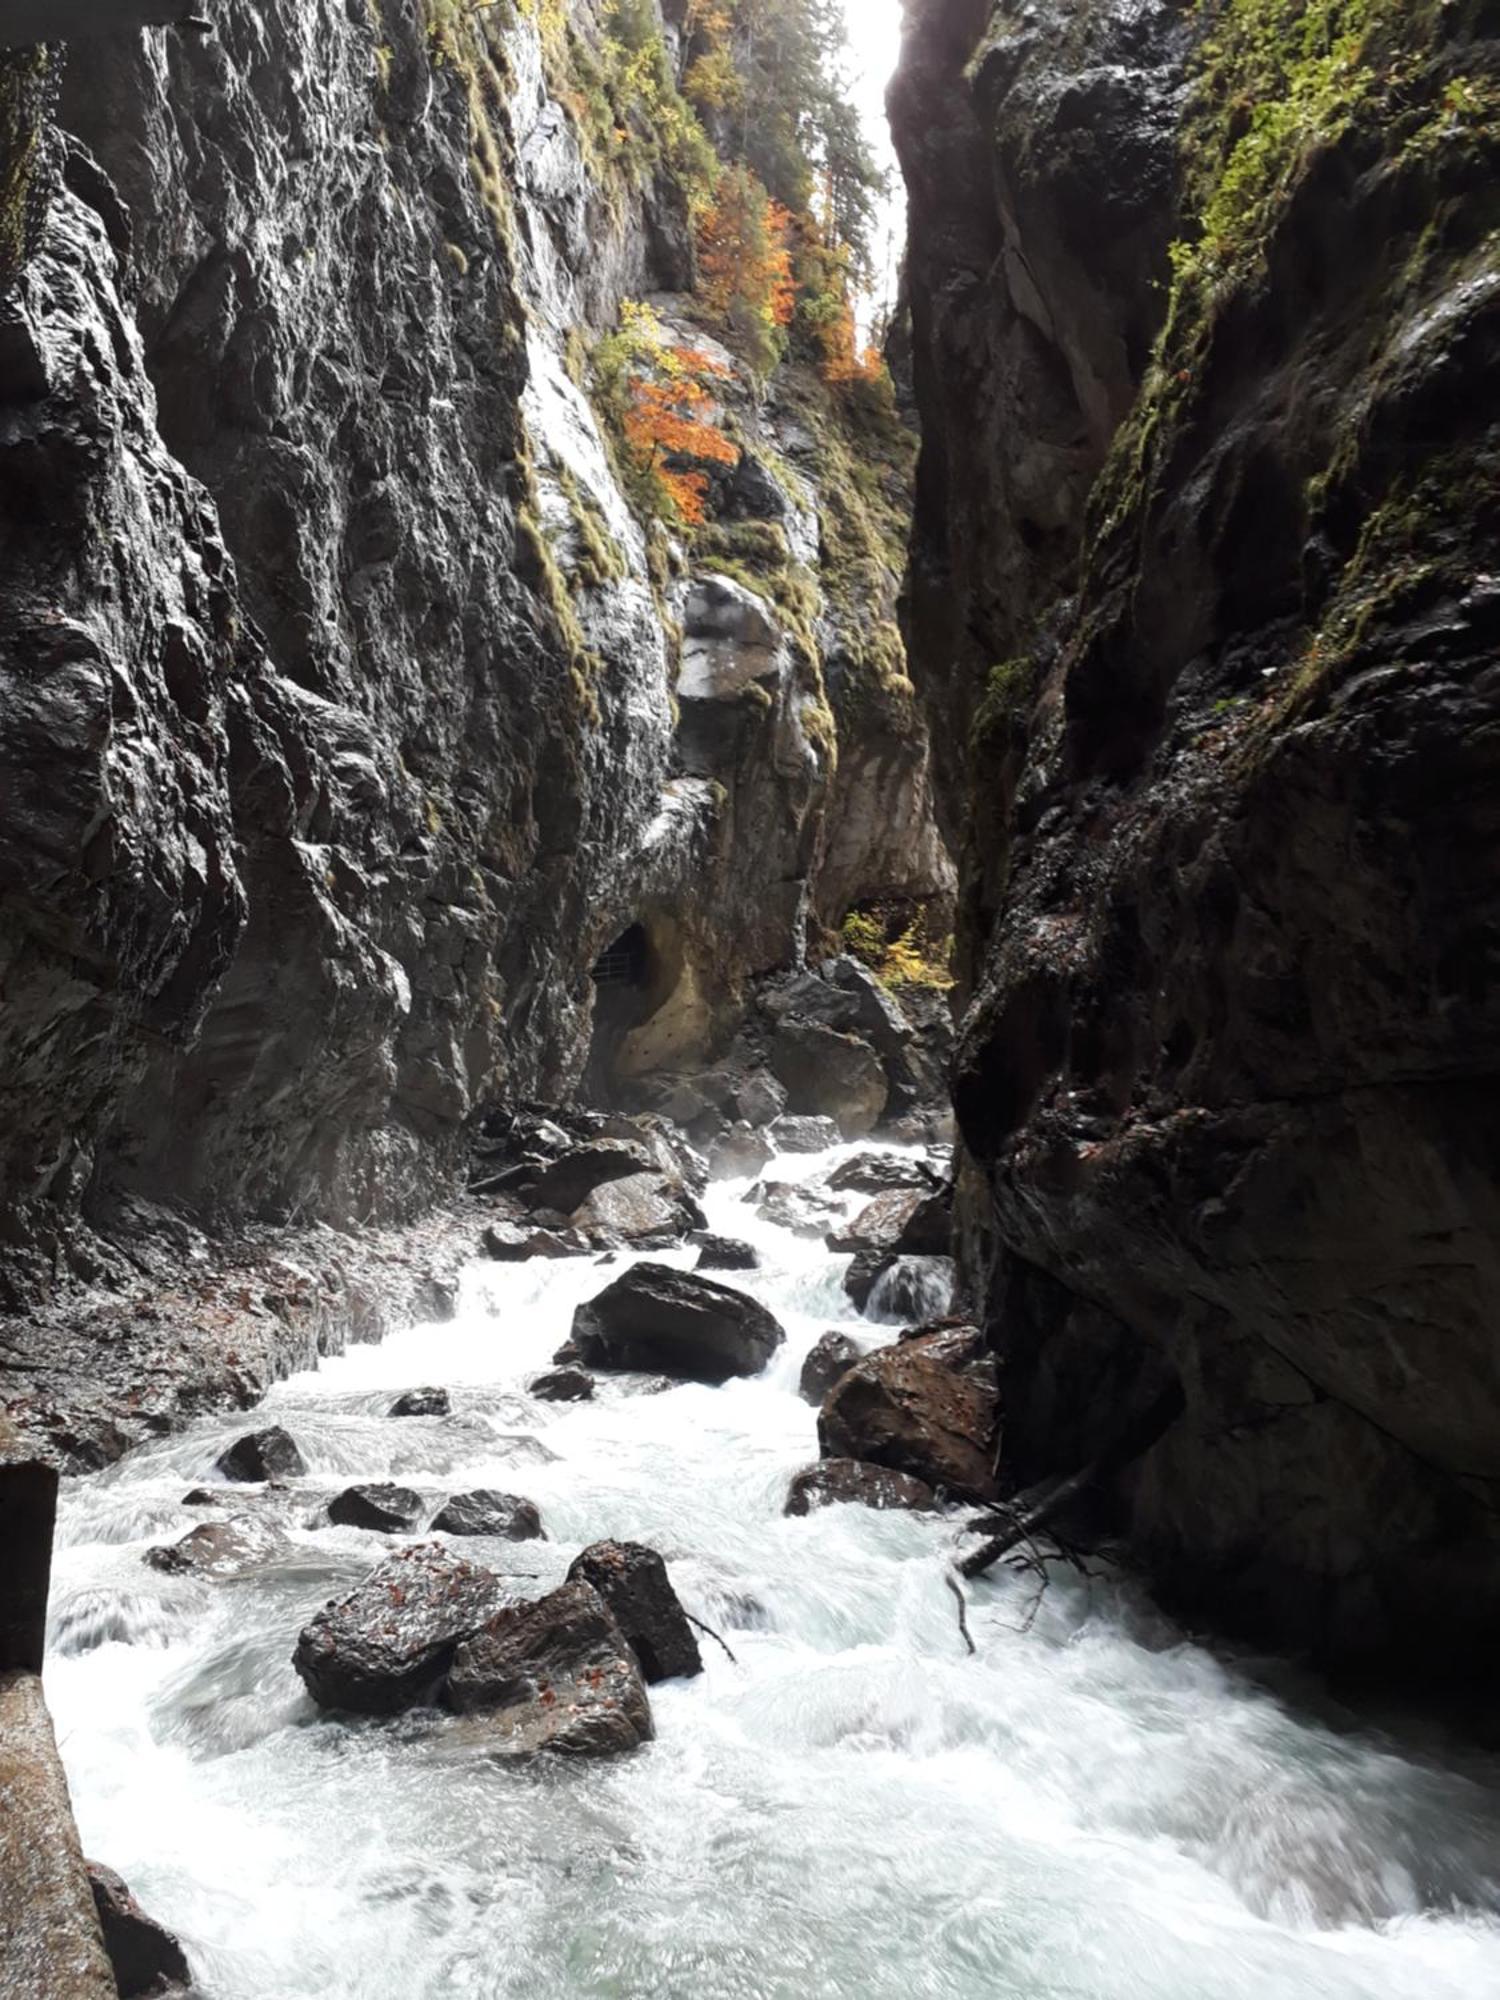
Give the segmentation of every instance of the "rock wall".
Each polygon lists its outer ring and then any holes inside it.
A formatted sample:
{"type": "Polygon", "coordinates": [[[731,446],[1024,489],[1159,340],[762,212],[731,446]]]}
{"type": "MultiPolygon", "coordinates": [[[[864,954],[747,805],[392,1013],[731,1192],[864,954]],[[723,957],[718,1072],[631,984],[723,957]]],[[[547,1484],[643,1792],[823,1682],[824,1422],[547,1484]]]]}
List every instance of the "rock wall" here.
{"type": "MultiPolygon", "coordinates": [[[[692,242],[666,183],[604,184],[549,77],[540,23],[509,5],[477,13],[435,0],[226,0],[199,26],[77,41],[67,54],[47,220],[0,310],[0,983],[0,1296],[23,1305],[70,1271],[93,1278],[119,1267],[112,1239],[152,1201],[225,1225],[248,1216],[358,1223],[411,1216],[452,1184],[467,1120],[486,1101],[566,1092],[589,1055],[595,956],[633,922],[654,925],[670,1056],[699,1055],[726,1033],[751,975],[798,962],[809,932],[861,893],[942,891],[948,864],[932,832],[924,727],[831,720],[819,645],[798,648],[776,606],[753,595],[731,633],[688,552],[654,549],[627,505],[573,357],[629,297],[679,288],[691,278],[692,242]],[[753,651],[756,621],[769,622],[770,659],[734,729],[696,730],[679,680],[715,647],[753,651]],[[897,884],[873,786],[919,834],[897,884]]],[[[764,503],[802,519],[815,591],[822,556],[815,438],[799,486],[764,503]]],[[[575,0],[569,30],[597,41],[600,9],[575,0]]],[[[819,597],[829,650],[841,625],[819,597]]]]}
{"type": "Polygon", "coordinates": [[[1080,1468],[1153,1416],[1181,1410],[1154,1448],[1110,1484],[1111,1518],[1174,1601],[1261,1639],[1349,1662],[1488,1672],[1500,1643],[1500,1155],[1496,1148],[1496,785],[1500,592],[1491,575],[1500,493],[1491,372],[1500,349],[1496,192],[1497,10],[1489,4],[1252,7],[1099,0],[1053,11],[1014,0],[914,0],[892,112],[913,202],[914,372],[924,427],[908,629],[963,868],[961,946],[966,1009],[956,1073],[969,1267],[1004,1366],[1007,1465],[1018,1484],[1080,1468]]]}

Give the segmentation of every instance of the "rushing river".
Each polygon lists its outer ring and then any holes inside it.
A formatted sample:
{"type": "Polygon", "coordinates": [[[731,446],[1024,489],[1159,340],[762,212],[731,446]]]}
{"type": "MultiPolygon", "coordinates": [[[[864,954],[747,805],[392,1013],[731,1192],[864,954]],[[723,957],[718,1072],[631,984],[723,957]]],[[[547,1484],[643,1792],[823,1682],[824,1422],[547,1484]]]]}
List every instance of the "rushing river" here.
{"type": "MultiPolygon", "coordinates": [[[[590,1260],[470,1268],[455,1322],[413,1329],[279,1386],[264,1410],[298,1439],[317,1490],[389,1478],[433,1496],[486,1486],[534,1498],[551,1538],[545,1543],[458,1542],[463,1552],[548,1589],[584,1543],[609,1536],[659,1548],[688,1609],[724,1634],[737,1663],[704,1639],[705,1676],[652,1690],[658,1740],[619,1763],[504,1767],[452,1742],[433,1714],[354,1724],[323,1717],[301,1690],[289,1654],[307,1616],[371,1567],[385,1544],[360,1530],[314,1526],[316,1496],[293,1513],[293,1554],[256,1576],[213,1583],[157,1575],[140,1557],[206,1518],[180,1503],[247,1418],[210,1419],[68,1489],[55,1582],[49,1688],[87,1852],[121,1870],[151,1911],[179,1932],[211,2000],[1154,2000],[1483,2000],[1500,1995],[1500,1808],[1473,1774],[1310,1719],[1170,1628],[1124,1586],[1060,1572],[1038,1604],[1031,1581],[1007,1574],[971,1587],[969,1658],[943,1576],[954,1523],[842,1507],[784,1520],[787,1479],[816,1456],[815,1413],[795,1393],[801,1361],[818,1333],[841,1323],[869,1346],[893,1334],[852,1318],[839,1284],[845,1260],[761,1222],[726,1183],[708,1197],[712,1226],[757,1242],[765,1267],[725,1280],[757,1294],[788,1327],[789,1344],[761,1380],[643,1395],[603,1376],[594,1404],[539,1405],[524,1390],[568,1332],[573,1309],[612,1275],[590,1260]],[[452,1389],[450,1418],[392,1420],[383,1414],[398,1391],[429,1382],[452,1389]]],[[[778,1177],[821,1173],[828,1158],[777,1163],[778,1177]]]]}

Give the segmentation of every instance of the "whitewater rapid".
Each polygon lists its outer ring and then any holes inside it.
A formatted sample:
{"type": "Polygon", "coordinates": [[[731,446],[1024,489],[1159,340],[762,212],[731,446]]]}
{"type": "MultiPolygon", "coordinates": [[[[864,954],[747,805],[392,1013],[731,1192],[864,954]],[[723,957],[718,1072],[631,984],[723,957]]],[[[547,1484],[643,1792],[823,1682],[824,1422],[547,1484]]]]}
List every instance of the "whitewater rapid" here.
{"type": "MultiPolygon", "coordinates": [[[[454,1321],[415,1328],[278,1386],[259,1417],[210,1418],[66,1489],[54,1586],[48,1686],[86,1851],[123,1873],[146,1906],[180,1935],[210,2000],[1484,2000],[1500,1995],[1500,1800],[1493,1766],[1419,1757],[1297,1710],[1169,1626],[1123,1583],[1060,1571],[1039,1604],[1031,1581],[1004,1573],[970,1588],[971,1659],[943,1575],[955,1523],[844,1507],[783,1519],[788,1478],[817,1456],[815,1414],[795,1392],[802,1359],[819,1333],[839,1325],[869,1347],[894,1334],[854,1318],[839,1283],[847,1261],[756,1219],[728,1182],[709,1191],[711,1227],[757,1242],[764,1268],[724,1280],[759,1296],[787,1326],[789,1343],[762,1379],[643,1395],[603,1376],[594,1404],[542,1405],[523,1389],[567,1335],[574,1307],[614,1275],[590,1259],[468,1268],[454,1321]],[[141,1555],[206,1518],[180,1503],[231,1439],[263,1420],[291,1430],[324,1496],[355,1480],[395,1480],[432,1496],[489,1486],[536,1500],[549,1541],[455,1545],[540,1594],[588,1541],[616,1536],[660,1549],[688,1609],[724,1634],[736,1661],[705,1639],[703,1677],[652,1689],[657,1741],[615,1764],[503,1767],[453,1743],[434,1715],[355,1723],[324,1717],[304,1694],[289,1657],[307,1616],[370,1569],[388,1544],[359,1530],[308,1526],[315,1503],[293,1514],[292,1553],[256,1576],[214,1583],[157,1575],[141,1555]],[[428,1382],[453,1391],[450,1418],[390,1420],[393,1395],[428,1382]]],[[[776,1163],[781,1179],[823,1173],[827,1156],[776,1163]]]]}

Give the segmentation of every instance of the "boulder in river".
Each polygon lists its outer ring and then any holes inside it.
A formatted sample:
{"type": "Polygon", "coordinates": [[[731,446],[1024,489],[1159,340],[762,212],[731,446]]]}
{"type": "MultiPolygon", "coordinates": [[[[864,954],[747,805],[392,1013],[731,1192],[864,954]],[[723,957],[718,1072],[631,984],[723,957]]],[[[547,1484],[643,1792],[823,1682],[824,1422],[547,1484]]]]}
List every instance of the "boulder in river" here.
{"type": "Polygon", "coordinates": [[[420,1417],[443,1417],[451,1414],[451,1399],[448,1389],[440,1387],[426,1386],[407,1391],[392,1404],[387,1414],[393,1418],[420,1417]]]}
{"type": "Polygon", "coordinates": [[[502,1608],[459,1646],[443,1689],[448,1704],[460,1714],[485,1716],[485,1740],[499,1754],[523,1756],[541,1753],[596,1757],[621,1754],[649,1740],[654,1733],[650,1705],[639,1665],[612,1610],[591,1584],[572,1580],[539,1600],[502,1608]]]}
{"type": "Polygon", "coordinates": [[[785,1515],[799,1517],[828,1505],[853,1502],[880,1511],[933,1511],[939,1503],[932,1487],[917,1477],[879,1465],[849,1459],[831,1458],[802,1470],[791,1482],[784,1510],[785,1515]]]}
{"type": "Polygon", "coordinates": [[[288,1432],[279,1426],[272,1426],[242,1436],[224,1451],[216,1462],[216,1470],[227,1480],[237,1483],[256,1483],[299,1476],[307,1470],[299,1448],[288,1432]]]}
{"type": "Polygon", "coordinates": [[[507,1589],[493,1573],[458,1556],[439,1543],[424,1543],[401,1549],[387,1558],[347,1595],[324,1606],[299,1635],[292,1662],[314,1699],[323,1707],[375,1715],[394,1714],[421,1701],[445,1675],[460,1640],[480,1627],[507,1599],[507,1589]]]}
{"type": "Polygon", "coordinates": [[[826,1236],[827,1247],[836,1253],[895,1251],[913,1217],[931,1197],[920,1191],[907,1189],[879,1193],[864,1206],[850,1222],[841,1224],[826,1236]]]}
{"type": "Polygon", "coordinates": [[[571,1366],[560,1366],[533,1378],[528,1384],[528,1393],[538,1400],[556,1402],[579,1402],[593,1399],[595,1392],[594,1377],[582,1368],[571,1366]]]}
{"type": "Polygon", "coordinates": [[[862,1351],[851,1337],[835,1329],[822,1335],[810,1351],[804,1362],[799,1381],[800,1394],[804,1400],[819,1407],[831,1388],[844,1372],[861,1358],[862,1351]]]}
{"type": "Polygon", "coordinates": [[[714,1141],[709,1154],[710,1169],[714,1179],[741,1179],[757,1174],[775,1156],[775,1147],[763,1132],[742,1121],[731,1126],[714,1141]]]}
{"type": "Polygon", "coordinates": [[[707,1233],[702,1239],[700,1253],[696,1267],[700,1271],[738,1271],[753,1270],[760,1267],[760,1255],[753,1245],[736,1238],[707,1233]]]}
{"type": "Polygon", "coordinates": [[[844,1137],[859,1138],[874,1130],[886,1108],[890,1089],[884,1067],[875,1050],[861,1038],[812,1021],[784,1019],[777,1027],[771,1046],[771,1065],[778,1080],[785,1086],[793,1114],[830,1118],[844,1137]]]}
{"type": "Polygon", "coordinates": [[[432,1530],[456,1536],[489,1536],[518,1542],[546,1538],[538,1508],[532,1500],[487,1489],[478,1489],[449,1497],[430,1525],[432,1530]]]}
{"type": "Polygon", "coordinates": [[[640,1171],[631,1176],[611,1181],[597,1188],[569,1218],[570,1230],[582,1233],[591,1243],[622,1244],[638,1249],[671,1248],[691,1230],[703,1226],[704,1216],[692,1194],[655,1171],[640,1171]]]}
{"type": "Polygon", "coordinates": [[[906,1473],[958,1498],[986,1502],[998,1497],[996,1472],[999,1432],[999,1399],[992,1366],[977,1328],[964,1327],[923,1334],[871,1354],[846,1371],[829,1393],[818,1420],[820,1446],[825,1459],[852,1459],[906,1473]]]}
{"type": "Polygon", "coordinates": [[[586,1203],[596,1190],[613,1181],[633,1178],[649,1170],[652,1163],[640,1147],[618,1141],[602,1140],[575,1148],[547,1165],[525,1191],[523,1199],[531,1210],[545,1210],[568,1218],[586,1203]]]}
{"type": "Polygon", "coordinates": [[[576,1309],[571,1337],[583,1361],[592,1368],[663,1373],[675,1379],[720,1383],[733,1377],[758,1374],[785,1339],[784,1330],[771,1314],[755,1300],[713,1280],[648,1261],[625,1271],[594,1299],[576,1309]]]}
{"type": "Polygon", "coordinates": [[[771,1124],[785,1112],[787,1101],[787,1091],[767,1069],[759,1068],[749,1072],[734,1084],[730,1103],[737,1118],[757,1129],[771,1124]]]}
{"type": "Polygon", "coordinates": [[[914,1189],[924,1193],[936,1191],[939,1176],[918,1156],[910,1152],[871,1152],[857,1154],[841,1162],[828,1176],[825,1184],[832,1192],[876,1194],[914,1189]]]}
{"type": "Polygon", "coordinates": [[[748,1191],[744,1199],[753,1203],[758,1217],[808,1240],[823,1238],[831,1227],[842,1221],[842,1208],[839,1202],[816,1188],[803,1183],[764,1180],[748,1191]]]}
{"type": "Polygon", "coordinates": [[[388,1483],[353,1485],[331,1500],[327,1510],[329,1520],[332,1524],[388,1533],[402,1533],[414,1528],[425,1510],[421,1496],[412,1490],[388,1483]]]}
{"type": "MultiPolygon", "coordinates": [[[[188,1990],[193,1975],[178,1939],[144,1911],[122,1878],[112,1870],[90,1860],[86,1865],[90,1888],[102,1931],[104,1946],[121,2000],[137,2000],[137,1996],[164,1996],[188,1990]]],[[[48,2000],[38,1987],[35,2000],[48,2000]]]]}
{"type": "Polygon", "coordinates": [[[502,1221],[486,1228],[481,1239],[481,1253],[494,1262],[522,1262],[537,1258],[563,1258],[586,1254],[592,1247],[586,1238],[571,1231],[561,1232],[534,1226],[502,1221]]]}
{"type": "Polygon", "coordinates": [[[639,1544],[604,1541],[586,1548],[569,1567],[568,1581],[583,1581],[597,1590],[617,1619],[648,1683],[674,1678],[690,1678],[702,1672],[702,1661],[693,1630],[670,1582],[665,1563],[657,1551],[639,1544]]]}
{"type": "Polygon", "coordinates": [[[237,1514],[225,1519],[203,1522],[172,1544],[154,1546],[145,1552],[145,1562],[160,1573],[223,1578],[246,1573],[274,1560],[287,1546],[285,1538],[275,1526],[261,1519],[237,1514]]]}
{"type": "Polygon", "coordinates": [[[777,1152],[804,1154],[830,1150],[839,1144],[841,1136],[839,1128],[832,1118],[820,1116],[784,1116],[777,1119],[769,1129],[769,1137],[777,1152]]]}

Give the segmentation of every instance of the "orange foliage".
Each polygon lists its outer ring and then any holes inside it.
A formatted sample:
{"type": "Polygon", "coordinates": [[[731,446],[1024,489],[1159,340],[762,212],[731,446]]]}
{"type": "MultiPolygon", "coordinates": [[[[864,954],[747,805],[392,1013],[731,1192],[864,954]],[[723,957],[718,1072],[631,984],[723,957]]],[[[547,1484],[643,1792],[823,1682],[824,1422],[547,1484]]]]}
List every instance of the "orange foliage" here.
{"type": "Polygon", "coordinates": [[[791,237],[795,219],[786,208],[772,200],[756,177],[745,168],[729,168],[721,177],[716,199],[702,220],[699,242],[704,300],[709,310],[740,336],[757,365],[763,366],[775,359],[774,335],[791,324],[798,294],[792,266],[791,237]]]}
{"type": "Polygon", "coordinates": [[[706,383],[729,372],[705,354],[684,346],[662,350],[663,375],[656,379],[635,374],[629,382],[630,402],[622,424],[627,447],[640,468],[650,474],[684,523],[691,526],[704,521],[709,487],[708,475],[696,467],[705,464],[737,464],[740,450],[710,420],[714,397],[706,383]]]}
{"type": "Polygon", "coordinates": [[[856,324],[852,306],[846,298],[836,315],[818,330],[818,337],[824,356],[821,371],[824,381],[831,386],[878,379],[884,368],[883,358],[877,348],[868,344],[861,352],[857,347],[856,324]]]}

